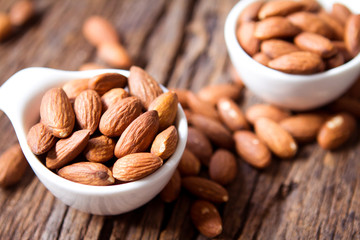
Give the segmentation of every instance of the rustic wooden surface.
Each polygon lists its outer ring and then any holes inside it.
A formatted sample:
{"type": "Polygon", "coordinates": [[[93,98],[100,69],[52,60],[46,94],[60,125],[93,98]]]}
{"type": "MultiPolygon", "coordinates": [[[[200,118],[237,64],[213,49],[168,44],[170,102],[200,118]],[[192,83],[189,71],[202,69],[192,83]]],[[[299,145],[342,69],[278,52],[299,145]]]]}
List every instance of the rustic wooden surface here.
{"type": "MultiPolygon", "coordinates": [[[[61,69],[76,70],[83,62],[98,61],[94,47],[87,43],[81,33],[82,22],[89,16],[95,14],[102,15],[114,23],[124,45],[137,65],[143,67],[161,83],[169,87],[184,87],[196,91],[203,86],[211,83],[232,81],[229,71],[230,61],[227,54],[223,34],[223,28],[226,16],[237,0],[126,0],[118,1],[84,0],[80,1],[66,0],[59,1],[35,0],[37,14],[34,20],[0,45],[0,81],[3,82],[20,69],[32,66],[43,66],[61,69]]],[[[359,138],[357,133],[350,144],[336,151],[331,152],[320,149],[316,144],[302,146],[297,156],[290,160],[274,160],[269,168],[259,171],[239,160],[239,173],[235,182],[228,186],[230,197],[229,203],[219,206],[223,220],[224,230],[218,239],[360,239],[360,183],[359,138]]],[[[192,225],[188,213],[192,197],[184,191],[176,202],[166,205],[157,197],[144,206],[134,211],[118,216],[97,216],[87,214],[66,206],[52,195],[30,170],[17,187],[0,191],[0,239],[204,239],[192,225]]],[[[0,153],[17,140],[9,120],[4,114],[0,112],[0,153]]],[[[245,108],[259,100],[246,90],[240,104],[245,108]]],[[[14,1],[0,0],[0,11],[7,11],[14,1]]]]}

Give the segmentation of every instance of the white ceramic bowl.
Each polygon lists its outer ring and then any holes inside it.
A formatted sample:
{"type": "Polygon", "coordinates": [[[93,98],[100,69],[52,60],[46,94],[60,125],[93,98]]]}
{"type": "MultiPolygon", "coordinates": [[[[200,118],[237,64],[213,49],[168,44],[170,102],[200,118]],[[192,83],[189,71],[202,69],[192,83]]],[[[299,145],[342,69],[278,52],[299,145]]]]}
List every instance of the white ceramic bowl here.
{"type": "Polygon", "coordinates": [[[41,98],[45,91],[55,86],[59,86],[72,79],[91,77],[101,73],[110,72],[115,72],[128,77],[129,72],[124,70],[107,69],[84,71],[64,71],[45,68],[27,68],[16,73],[1,86],[0,91],[0,110],[4,111],[11,121],[14,128],[23,152],[32,169],[40,180],[52,194],[68,205],[85,212],[101,215],[115,215],[130,211],[143,205],[149,201],[158,194],[171,178],[180,160],[186,144],[187,134],[187,121],[184,113],[179,103],[176,125],[179,135],[179,140],[177,148],[171,158],[166,161],[162,167],[152,174],[140,180],[119,185],[105,186],[93,186],[85,185],[69,181],[57,175],[45,167],[31,151],[27,144],[26,135],[30,127],[39,120],[39,109],[41,98]]]}
{"type": "MultiPolygon", "coordinates": [[[[265,66],[252,59],[240,46],[236,37],[236,31],[237,19],[239,15],[245,7],[256,0],[240,0],[232,9],[227,17],[224,31],[226,44],[232,63],[246,86],[256,95],[266,101],[275,105],[294,110],[307,110],[322,106],[334,100],[344,93],[354,82],[360,73],[360,55],[343,65],[338,67],[321,73],[309,75],[295,75],[283,73],[272,69],[265,66]]],[[[342,3],[348,7],[355,13],[360,13],[360,1],[340,0],[317,0],[325,9],[330,10],[333,3],[337,2],[342,3]]]]}

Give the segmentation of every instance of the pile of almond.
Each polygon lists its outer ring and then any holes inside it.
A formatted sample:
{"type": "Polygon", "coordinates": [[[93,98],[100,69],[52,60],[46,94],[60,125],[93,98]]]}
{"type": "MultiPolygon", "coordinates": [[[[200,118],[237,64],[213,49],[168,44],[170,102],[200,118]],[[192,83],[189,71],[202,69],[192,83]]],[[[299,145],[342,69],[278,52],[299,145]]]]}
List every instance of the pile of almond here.
{"type": "Polygon", "coordinates": [[[341,65],[347,62],[356,56],[360,50],[360,15],[353,14],[345,5],[338,3],[333,4],[331,12],[327,12],[316,0],[271,0],[269,1],[257,1],[250,4],[242,11],[238,18],[238,24],[236,32],[237,38],[240,45],[251,57],[260,63],[273,69],[292,74],[311,74],[321,72],[341,65]]]}
{"type": "Polygon", "coordinates": [[[60,88],[52,88],[43,95],[40,107],[40,122],[31,127],[27,136],[27,141],[33,153],[44,159],[46,166],[62,177],[75,182],[91,185],[107,185],[138,180],[156,171],[176,150],[178,139],[178,134],[174,123],[177,113],[178,98],[174,92],[163,92],[159,84],[141,68],[133,66],[130,70],[130,75],[128,79],[122,75],[115,73],[104,73],[88,79],[77,79],[66,83],[60,88]],[[124,90],[127,85],[129,91],[124,90]]]}

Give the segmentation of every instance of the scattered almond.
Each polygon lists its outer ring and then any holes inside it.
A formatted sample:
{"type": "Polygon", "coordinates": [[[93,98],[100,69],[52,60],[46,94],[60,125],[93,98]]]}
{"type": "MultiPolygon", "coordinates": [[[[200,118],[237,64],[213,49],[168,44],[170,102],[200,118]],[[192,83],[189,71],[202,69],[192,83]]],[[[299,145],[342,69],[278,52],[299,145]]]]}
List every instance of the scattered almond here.
{"type": "Polygon", "coordinates": [[[219,116],[217,111],[213,105],[212,104],[202,100],[197,96],[193,93],[189,92],[188,95],[188,104],[190,109],[195,113],[200,114],[215,120],[219,120],[219,116]]]}
{"type": "Polygon", "coordinates": [[[10,17],[5,13],[0,13],[0,41],[2,41],[6,39],[12,32],[12,27],[10,17]]]}
{"type": "Polygon", "coordinates": [[[119,43],[113,42],[104,42],[99,45],[97,50],[97,54],[100,59],[111,66],[117,68],[127,69],[131,66],[132,62],[132,61],[127,51],[124,47],[124,46],[119,43]]]}
{"type": "Polygon", "coordinates": [[[279,122],[284,119],[290,116],[290,112],[286,110],[278,108],[278,107],[272,105],[266,104],[255,104],[251,106],[246,110],[245,114],[247,121],[253,125],[255,124],[256,120],[257,120],[264,117],[264,118],[268,118],[276,122],[279,122]]]}
{"type": "Polygon", "coordinates": [[[189,128],[188,126],[188,135],[186,147],[189,150],[206,166],[208,166],[211,155],[212,157],[213,150],[212,146],[209,140],[202,132],[195,128],[190,126],[189,128]]]}
{"type": "Polygon", "coordinates": [[[112,24],[107,20],[100,16],[90,16],[84,23],[82,29],[83,34],[86,39],[92,44],[96,46],[98,46],[103,43],[108,42],[112,42],[117,43],[119,39],[116,30],[112,24]]]}
{"type": "Polygon", "coordinates": [[[34,6],[32,1],[28,0],[22,0],[15,2],[15,3],[10,9],[9,15],[10,19],[12,25],[17,26],[21,26],[28,22],[34,14],[34,6]]]}
{"type": "Polygon", "coordinates": [[[250,129],[250,127],[246,119],[244,114],[238,105],[232,100],[228,98],[222,98],[218,101],[217,106],[217,108],[221,119],[224,124],[232,131],[234,131],[244,129],[250,129]]]}
{"type": "Polygon", "coordinates": [[[160,193],[160,196],[163,201],[167,203],[169,203],[175,201],[178,197],[180,193],[181,189],[181,178],[180,174],[178,170],[175,170],[174,174],[173,175],[170,180],[160,193]]]}
{"type": "Polygon", "coordinates": [[[181,175],[182,176],[195,176],[199,174],[201,167],[201,163],[199,159],[189,150],[186,147],[181,158],[179,164],[177,168],[181,175]]]}
{"type": "Polygon", "coordinates": [[[209,85],[201,89],[197,94],[198,97],[202,100],[210,103],[214,105],[218,102],[220,98],[228,98],[234,100],[239,99],[243,87],[239,85],[230,83],[221,83],[223,84],[219,84],[209,85]]]}
{"type": "Polygon", "coordinates": [[[213,155],[210,160],[209,167],[209,175],[211,179],[218,183],[222,185],[226,185],[234,181],[235,178],[237,173],[237,165],[235,157],[230,151],[223,149],[218,149],[213,155]]]}

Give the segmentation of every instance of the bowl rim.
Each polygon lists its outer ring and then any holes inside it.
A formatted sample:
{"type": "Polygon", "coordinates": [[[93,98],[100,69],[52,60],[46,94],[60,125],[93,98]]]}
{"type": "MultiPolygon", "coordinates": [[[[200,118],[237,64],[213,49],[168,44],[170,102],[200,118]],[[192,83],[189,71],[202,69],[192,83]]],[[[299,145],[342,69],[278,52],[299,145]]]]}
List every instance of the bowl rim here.
{"type": "MultiPolygon", "coordinates": [[[[321,81],[329,76],[338,75],[352,68],[358,67],[360,64],[360,54],[346,63],[334,68],[318,73],[306,75],[290,74],[279,71],[268,67],[263,65],[255,60],[249,55],[245,52],[238,42],[236,35],[236,30],[238,23],[237,19],[242,10],[248,5],[253,2],[260,1],[258,0],[242,0],[235,4],[232,8],[226,18],[224,30],[225,41],[229,52],[231,48],[231,50],[236,57],[240,55],[243,59],[248,60],[248,64],[255,68],[259,71],[263,72],[264,75],[268,75],[275,78],[279,81],[286,83],[314,82],[321,81]]],[[[338,0],[339,3],[344,1],[338,0]]],[[[360,11],[360,9],[356,10],[360,11]]]]}
{"type": "MultiPolygon", "coordinates": [[[[71,181],[61,177],[46,167],[40,159],[32,152],[27,144],[26,140],[22,141],[18,139],[25,156],[36,175],[40,174],[42,176],[37,176],[42,183],[46,186],[49,184],[58,186],[62,189],[66,191],[83,195],[94,196],[102,195],[103,196],[136,191],[145,187],[150,183],[159,181],[163,177],[170,171],[175,170],[180,160],[186,144],[187,138],[187,132],[188,126],[185,114],[179,102],[177,108],[178,110],[175,125],[178,132],[178,144],[176,149],[172,156],[168,159],[164,160],[164,164],[154,172],[143,178],[135,181],[112,185],[104,186],[96,186],[83,184],[71,181]]],[[[127,77],[128,77],[129,71],[124,70],[106,69],[100,69],[98,70],[94,70],[80,71],[86,74],[94,73],[94,75],[109,72],[117,72],[127,77]]],[[[68,71],[42,68],[48,71],[52,70],[67,73],[75,71],[68,71]]],[[[160,83],[159,84],[165,93],[169,90],[160,83]]],[[[36,69],[34,68],[29,68],[28,70],[36,69]]],[[[25,132],[25,129],[21,129],[25,132]]]]}

